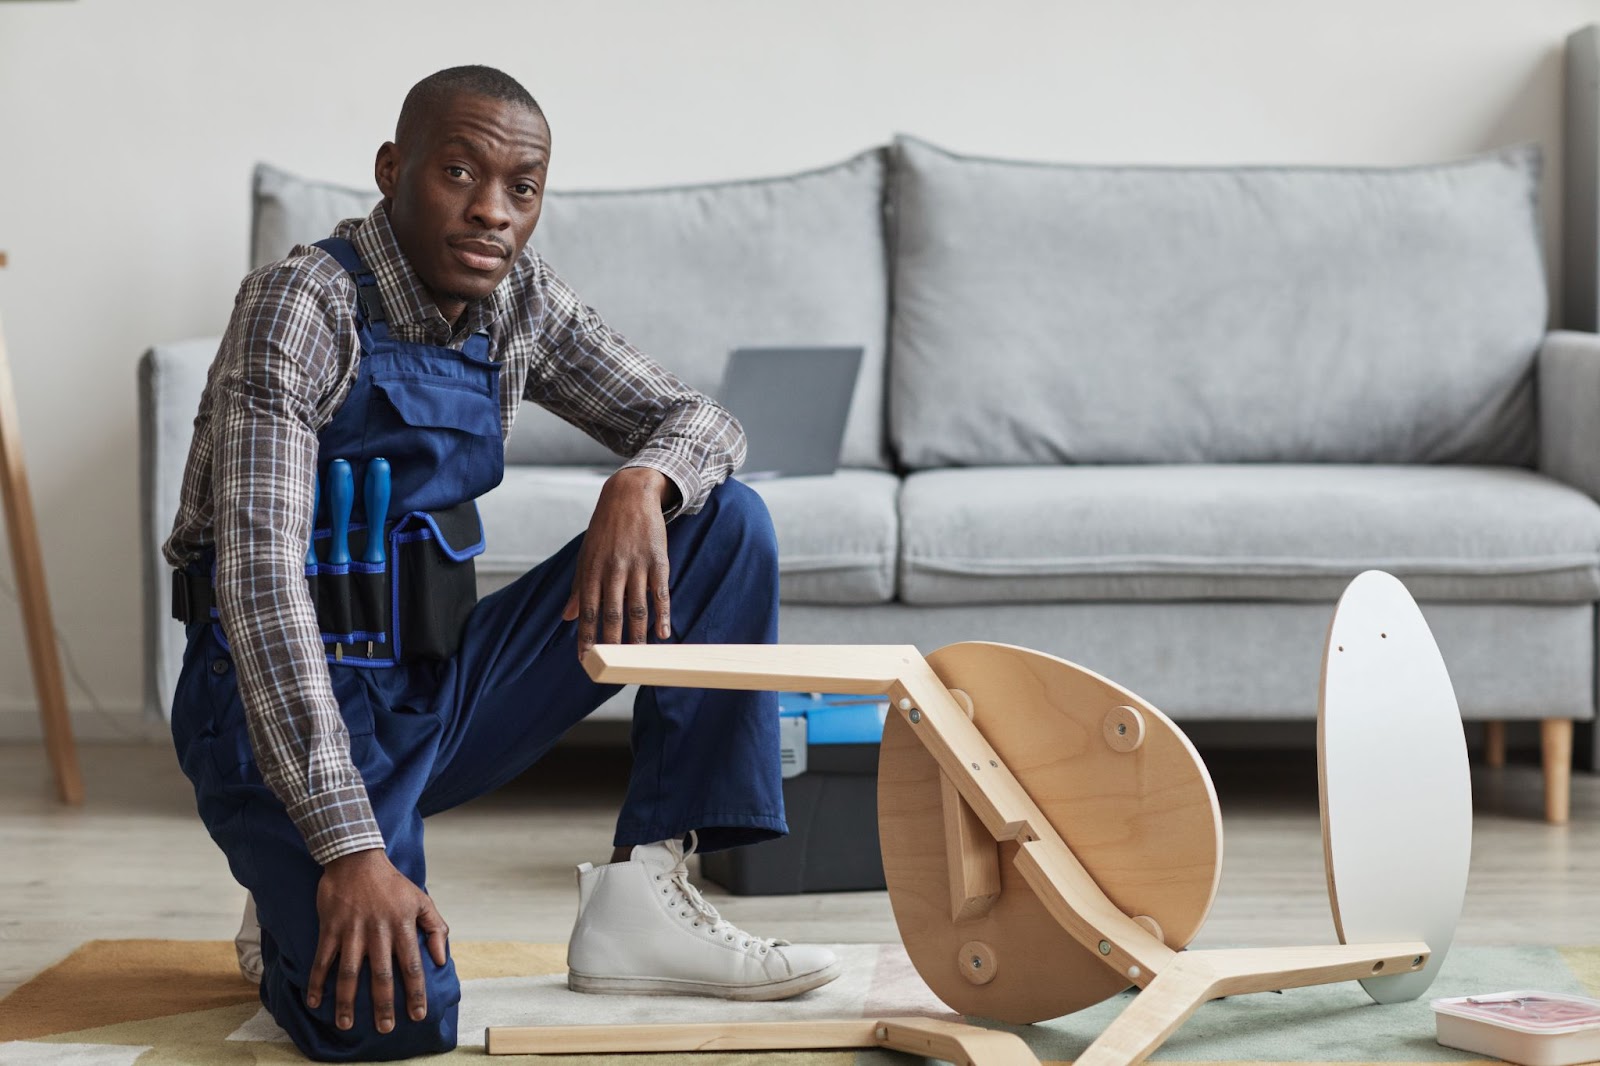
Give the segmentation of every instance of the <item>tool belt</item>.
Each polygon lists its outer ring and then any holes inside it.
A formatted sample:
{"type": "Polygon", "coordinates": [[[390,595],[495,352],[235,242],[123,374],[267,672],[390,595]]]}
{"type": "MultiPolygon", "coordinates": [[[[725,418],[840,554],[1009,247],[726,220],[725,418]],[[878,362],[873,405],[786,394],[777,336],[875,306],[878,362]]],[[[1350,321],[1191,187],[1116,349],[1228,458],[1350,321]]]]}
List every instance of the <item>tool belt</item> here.
{"type": "MultiPolygon", "coordinates": [[[[484,550],[485,540],[475,502],[468,501],[447,510],[409,513],[387,525],[385,563],[360,562],[370,528],[352,524],[350,528],[351,562],[342,564],[322,562],[305,566],[306,580],[329,661],[351,665],[390,666],[407,659],[447,659],[459,648],[463,627],[477,600],[474,558],[484,550]]],[[[214,557],[172,574],[172,617],[186,624],[198,622],[221,624],[213,585],[214,557]]],[[[319,529],[312,534],[316,543],[332,536],[329,529],[319,529]]]]}

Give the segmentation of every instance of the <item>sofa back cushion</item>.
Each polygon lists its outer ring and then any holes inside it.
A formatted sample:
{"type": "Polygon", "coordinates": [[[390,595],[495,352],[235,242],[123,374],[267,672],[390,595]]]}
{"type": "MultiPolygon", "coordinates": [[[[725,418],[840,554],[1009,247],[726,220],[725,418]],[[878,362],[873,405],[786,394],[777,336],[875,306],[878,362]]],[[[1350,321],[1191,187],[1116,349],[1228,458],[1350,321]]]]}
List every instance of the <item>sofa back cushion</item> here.
{"type": "MultiPolygon", "coordinates": [[[[784,177],[643,190],[550,192],[532,243],[562,277],[615,329],[694,388],[715,394],[730,349],[743,346],[860,345],[866,350],[847,423],[841,462],[848,467],[886,467],[883,384],[888,311],[888,283],[883,221],[885,158],[875,149],[836,165],[784,177]]],[[[256,265],[282,257],[294,244],[326,236],[341,218],[366,215],[378,194],[305,181],[272,168],[257,170],[252,254],[256,265]]],[[[617,457],[578,430],[531,404],[524,405],[506,448],[512,463],[613,464],[617,457]]]]}
{"type": "Polygon", "coordinates": [[[1532,362],[1548,318],[1537,218],[1538,149],[1524,146],[1447,164],[1403,168],[1064,166],[964,157],[903,137],[892,152],[893,278],[889,412],[891,443],[910,468],[988,464],[1271,461],[1529,463],[1534,449],[1532,362]]]}

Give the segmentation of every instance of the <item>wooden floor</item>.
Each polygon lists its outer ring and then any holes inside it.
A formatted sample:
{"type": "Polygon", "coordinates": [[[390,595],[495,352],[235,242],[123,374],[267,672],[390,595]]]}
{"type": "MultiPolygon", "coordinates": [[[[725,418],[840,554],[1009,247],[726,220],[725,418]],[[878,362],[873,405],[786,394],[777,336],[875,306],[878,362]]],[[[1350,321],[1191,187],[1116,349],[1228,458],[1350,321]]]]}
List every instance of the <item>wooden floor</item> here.
{"type": "MultiPolygon", "coordinates": [[[[0,744],[0,996],[86,939],[139,937],[227,939],[236,928],[243,896],[193,812],[193,795],[166,746],[88,746],[81,752],[89,801],[81,810],[62,809],[53,799],[40,746],[0,744]]],[[[560,748],[529,774],[496,794],[429,821],[430,887],[456,938],[564,942],[576,907],[573,865],[608,856],[611,824],[628,765],[616,749],[560,748]]],[[[1457,943],[1600,944],[1600,776],[1575,775],[1571,825],[1560,829],[1542,824],[1540,775],[1531,755],[1514,754],[1509,768],[1474,771],[1477,817],[1472,877],[1457,943]]],[[[1226,855],[1218,899],[1197,945],[1334,943],[1322,869],[1315,759],[1311,752],[1206,752],[1224,811],[1226,855]]],[[[738,899],[713,890],[708,895],[729,917],[759,934],[823,942],[892,940],[897,936],[887,899],[881,892],[738,899]]]]}

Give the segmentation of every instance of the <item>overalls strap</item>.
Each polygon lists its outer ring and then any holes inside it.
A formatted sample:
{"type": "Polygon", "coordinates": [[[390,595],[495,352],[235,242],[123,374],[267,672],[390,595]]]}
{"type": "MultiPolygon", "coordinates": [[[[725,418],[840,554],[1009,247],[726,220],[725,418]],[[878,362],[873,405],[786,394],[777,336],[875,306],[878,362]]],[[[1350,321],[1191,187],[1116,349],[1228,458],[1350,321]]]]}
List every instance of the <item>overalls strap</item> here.
{"type": "Polygon", "coordinates": [[[329,237],[314,243],[314,247],[318,247],[332,256],[350,273],[357,287],[358,299],[357,314],[358,328],[370,330],[374,340],[382,340],[387,338],[386,316],[375,275],[367,270],[353,242],[345,238],[329,237]]]}

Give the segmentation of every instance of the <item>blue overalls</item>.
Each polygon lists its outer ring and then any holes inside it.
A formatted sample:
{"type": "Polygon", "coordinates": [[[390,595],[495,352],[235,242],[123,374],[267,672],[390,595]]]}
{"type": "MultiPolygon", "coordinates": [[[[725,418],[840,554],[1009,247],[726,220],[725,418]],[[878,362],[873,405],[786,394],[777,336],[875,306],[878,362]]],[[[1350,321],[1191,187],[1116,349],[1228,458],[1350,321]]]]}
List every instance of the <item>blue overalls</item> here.
{"type": "MultiPolygon", "coordinates": [[[[574,583],[581,533],[553,556],[470,608],[455,652],[444,659],[412,658],[397,633],[327,633],[329,675],[390,861],[419,887],[426,887],[422,818],[502,786],[546,753],[564,732],[618,690],[591,682],[577,661],[577,626],[561,617],[574,583]]],[[[336,1029],[333,973],[315,1011],[304,1004],[317,939],[316,887],[322,870],[256,767],[223,628],[192,622],[173,707],[172,732],[180,763],[195,787],[198,811],[237,879],[255,898],[262,931],[262,1002],[306,1056],[325,1061],[379,1060],[442,1052],[455,1046],[459,985],[452,962],[438,968],[419,939],[427,977],[428,1017],[417,1023],[397,1004],[394,1031],[380,1035],[374,1026],[368,968],[363,964],[353,1030],[336,1029]]],[[[321,242],[356,278],[361,362],[350,394],[318,438],[322,484],[333,458],[349,459],[358,478],[373,457],[388,458],[393,472],[388,541],[390,564],[409,534],[455,558],[482,551],[482,539],[440,528],[436,513],[459,507],[498,484],[504,471],[497,364],[487,356],[488,338],[477,334],[460,350],[397,341],[387,334],[374,280],[346,240],[321,242]]],[[[704,852],[785,834],[775,693],[643,687],[635,700],[632,731],[633,768],[614,839],[616,847],[676,838],[696,829],[704,852]]],[[[749,488],[732,479],[715,488],[703,510],[668,524],[673,641],[688,643],[773,643],[777,638],[776,541],[764,503],[749,488]]]]}

